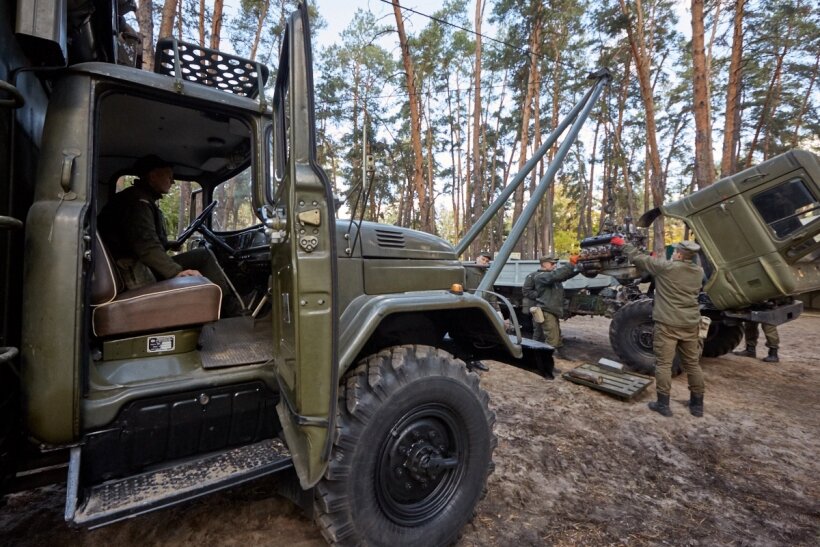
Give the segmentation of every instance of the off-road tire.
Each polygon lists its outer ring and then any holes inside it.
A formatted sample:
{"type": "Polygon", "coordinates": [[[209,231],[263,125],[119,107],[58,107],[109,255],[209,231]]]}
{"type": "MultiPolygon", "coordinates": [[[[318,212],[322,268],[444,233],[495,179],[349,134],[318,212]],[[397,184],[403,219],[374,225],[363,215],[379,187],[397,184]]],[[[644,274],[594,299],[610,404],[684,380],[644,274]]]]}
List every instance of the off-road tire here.
{"type": "Polygon", "coordinates": [[[704,357],[718,357],[727,354],[739,345],[744,336],[744,331],[742,325],[728,325],[720,321],[713,321],[710,326],[707,337],[704,341],[704,345],[702,353],[704,357]]]}
{"type": "MultiPolygon", "coordinates": [[[[653,350],[653,337],[654,323],[652,319],[653,299],[644,298],[627,303],[617,311],[610,322],[609,335],[611,347],[621,360],[634,371],[645,374],[655,375],[655,358],[653,350]]],[[[673,362],[672,375],[677,377],[682,371],[679,355],[676,355],[673,362]]]]}
{"type": "Polygon", "coordinates": [[[416,345],[393,347],[366,358],[344,376],[339,389],[336,433],[330,462],[324,477],[315,488],[315,518],[326,540],[333,545],[403,546],[408,545],[448,545],[456,541],[463,526],[472,518],[476,504],[483,495],[487,478],[493,469],[492,454],[497,442],[492,430],[496,417],[488,407],[489,397],[480,387],[478,376],[467,370],[465,363],[446,352],[432,347],[416,345]],[[424,466],[433,459],[446,466],[442,470],[424,466]]]}

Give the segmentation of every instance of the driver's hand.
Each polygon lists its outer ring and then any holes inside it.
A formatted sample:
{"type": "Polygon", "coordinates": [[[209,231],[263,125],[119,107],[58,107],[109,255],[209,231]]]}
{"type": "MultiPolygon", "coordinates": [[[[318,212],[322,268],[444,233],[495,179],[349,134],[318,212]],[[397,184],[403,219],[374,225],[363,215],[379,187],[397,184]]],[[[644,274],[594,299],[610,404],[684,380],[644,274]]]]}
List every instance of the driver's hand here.
{"type": "Polygon", "coordinates": [[[172,242],[168,242],[166,245],[166,250],[173,251],[175,252],[180,250],[182,245],[174,241],[172,242]]]}
{"type": "Polygon", "coordinates": [[[187,269],[189,270],[184,270],[177,274],[176,277],[198,276],[202,276],[202,274],[197,270],[191,269],[187,269]]]}

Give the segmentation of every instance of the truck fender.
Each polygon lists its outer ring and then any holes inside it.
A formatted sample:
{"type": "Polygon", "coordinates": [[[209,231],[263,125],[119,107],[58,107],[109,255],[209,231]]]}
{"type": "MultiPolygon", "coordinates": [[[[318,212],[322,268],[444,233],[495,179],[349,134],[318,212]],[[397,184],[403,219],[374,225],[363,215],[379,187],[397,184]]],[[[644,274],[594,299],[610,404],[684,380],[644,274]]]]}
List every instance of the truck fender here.
{"type": "Polygon", "coordinates": [[[424,313],[470,311],[483,316],[491,326],[494,336],[513,359],[520,359],[522,355],[521,343],[516,343],[506,334],[503,320],[496,312],[488,301],[473,294],[465,293],[460,294],[444,290],[437,291],[422,291],[373,296],[369,295],[362,295],[353,300],[343,313],[341,317],[340,343],[341,353],[339,357],[340,376],[351,366],[357,356],[365,346],[381,323],[390,315],[405,313],[424,313]]]}

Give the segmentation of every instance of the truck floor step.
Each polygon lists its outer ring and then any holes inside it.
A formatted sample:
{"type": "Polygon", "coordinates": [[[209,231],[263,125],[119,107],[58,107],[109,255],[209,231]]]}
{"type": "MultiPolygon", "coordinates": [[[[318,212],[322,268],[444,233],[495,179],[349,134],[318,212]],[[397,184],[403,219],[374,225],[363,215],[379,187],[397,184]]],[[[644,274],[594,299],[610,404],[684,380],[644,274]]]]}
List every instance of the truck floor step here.
{"type": "Polygon", "coordinates": [[[83,503],[75,511],[71,511],[72,499],[67,499],[66,520],[75,524],[94,528],[172,505],[239,484],[292,467],[291,455],[280,439],[268,439],[258,443],[195,459],[179,464],[121,479],[109,481],[90,488],[83,503]]]}

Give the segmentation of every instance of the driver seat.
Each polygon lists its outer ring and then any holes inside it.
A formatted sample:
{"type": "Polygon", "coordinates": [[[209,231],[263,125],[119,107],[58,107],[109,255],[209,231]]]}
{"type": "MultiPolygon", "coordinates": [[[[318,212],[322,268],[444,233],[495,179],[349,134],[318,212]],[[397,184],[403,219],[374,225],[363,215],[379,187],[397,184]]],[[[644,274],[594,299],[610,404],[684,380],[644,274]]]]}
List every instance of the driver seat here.
{"type": "Polygon", "coordinates": [[[160,331],[187,326],[198,325],[219,320],[222,292],[219,286],[200,276],[177,277],[161,281],[132,290],[125,291],[112,258],[105,247],[98,232],[95,238],[94,265],[91,290],[92,320],[93,334],[98,337],[108,337],[160,331]]]}

